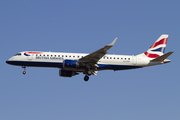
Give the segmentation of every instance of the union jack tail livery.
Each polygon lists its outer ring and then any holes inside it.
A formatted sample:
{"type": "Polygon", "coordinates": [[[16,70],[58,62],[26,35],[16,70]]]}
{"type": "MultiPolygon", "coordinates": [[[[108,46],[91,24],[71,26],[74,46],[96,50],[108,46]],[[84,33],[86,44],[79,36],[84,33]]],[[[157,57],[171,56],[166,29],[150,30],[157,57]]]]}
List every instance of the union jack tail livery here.
{"type": "Polygon", "coordinates": [[[149,58],[157,58],[163,55],[164,55],[164,53],[167,41],[168,37],[168,35],[161,35],[157,40],[147,51],[148,52],[144,52],[145,55],[149,58]]]}

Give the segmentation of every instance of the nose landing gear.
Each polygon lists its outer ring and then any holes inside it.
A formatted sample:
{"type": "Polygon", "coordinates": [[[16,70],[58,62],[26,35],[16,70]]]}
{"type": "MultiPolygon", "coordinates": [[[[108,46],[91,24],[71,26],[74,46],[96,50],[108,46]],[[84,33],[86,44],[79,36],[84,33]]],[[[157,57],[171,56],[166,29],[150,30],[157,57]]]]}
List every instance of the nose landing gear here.
{"type": "Polygon", "coordinates": [[[23,71],[24,76],[26,73],[26,71],[23,71]]]}
{"type": "Polygon", "coordinates": [[[22,66],[22,68],[24,68],[23,74],[25,75],[26,73],[26,66],[22,66]]]}

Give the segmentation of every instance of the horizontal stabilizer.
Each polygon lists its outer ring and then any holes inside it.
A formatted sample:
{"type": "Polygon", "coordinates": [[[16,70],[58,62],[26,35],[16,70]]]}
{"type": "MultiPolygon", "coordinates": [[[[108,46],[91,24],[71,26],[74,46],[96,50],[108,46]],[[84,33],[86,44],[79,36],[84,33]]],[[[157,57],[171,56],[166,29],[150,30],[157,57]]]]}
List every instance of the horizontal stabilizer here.
{"type": "Polygon", "coordinates": [[[163,61],[164,60],[172,54],[174,52],[169,52],[159,57],[152,60],[150,61],[163,61]]]}

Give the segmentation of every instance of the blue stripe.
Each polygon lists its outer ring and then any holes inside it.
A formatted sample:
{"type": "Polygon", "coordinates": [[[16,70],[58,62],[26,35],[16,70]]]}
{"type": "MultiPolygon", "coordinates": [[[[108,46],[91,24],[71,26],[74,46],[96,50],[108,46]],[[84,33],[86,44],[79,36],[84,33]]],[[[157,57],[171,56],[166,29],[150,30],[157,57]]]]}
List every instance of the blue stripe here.
{"type": "Polygon", "coordinates": [[[26,56],[31,56],[28,54],[23,54],[26,56]]]}
{"type": "Polygon", "coordinates": [[[163,47],[156,49],[150,51],[156,51],[164,53],[165,49],[166,48],[163,47]]]}
{"type": "Polygon", "coordinates": [[[164,49],[162,51],[164,54],[165,50],[165,46],[164,49]]]}
{"type": "MultiPolygon", "coordinates": [[[[22,66],[26,66],[41,67],[52,67],[59,68],[63,68],[63,63],[57,62],[36,62],[28,61],[30,62],[26,61],[6,61],[6,63],[13,65],[22,66]]],[[[96,69],[101,70],[125,70],[129,69],[142,68],[141,66],[136,66],[120,65],[112,65],[102,64],[98,64],[99,67],[96,69]]]]}
{"type": "Polygon", "coordinates": [[[35,62],[21,61],[6,61],[6,63],[13,65],[22,66],[26,66],[41,67],[54,67],[58,68],[56,67],[62,68],[63,67],[63,63],[56,62],[58,63],[54,62],[35,62]]]}
{"type": "Polygon", "coordinates": [[[99,68],[98,66],[98,70],[125,70],[130,69],[141,68],[143,67],[138,66],[124,65],[112,65],[102,64],[98,64],[99,68]]]}

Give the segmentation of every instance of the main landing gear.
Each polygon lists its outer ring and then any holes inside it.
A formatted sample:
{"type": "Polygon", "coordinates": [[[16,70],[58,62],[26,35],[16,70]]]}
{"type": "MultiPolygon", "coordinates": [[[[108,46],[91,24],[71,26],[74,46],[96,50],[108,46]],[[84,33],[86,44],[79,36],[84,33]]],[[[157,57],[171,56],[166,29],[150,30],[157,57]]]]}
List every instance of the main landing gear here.
{"type": "Polygon", "coordinates": [[[90,74],[91,76],[91,72],[90,69],[92,67],[88,64],[86,64],[86,70],[84,74],[86,74],[84,78],[84,82],[85,80],[87,82],[89,79],[90,74]]]}
{"type": "Polygon", "coordinates": [[[87,75],[85,75],[84,80],[85,81],[87,82],[89,80],[89,76],[87,75]]]}
{"type": "Polygon", "coordinates": [[[89,76],[93,73],[92,72],[91,70],[88,70],[86,76],[85,74],[84,81],[88,82],[87,81],[89,80],[89,76]]]}
{"type": "Polygon", "coordinates": [[[22,66],[22,68],[24,68],[23,74],[25,75],[26,73],[26,66],[22,66]]]}

